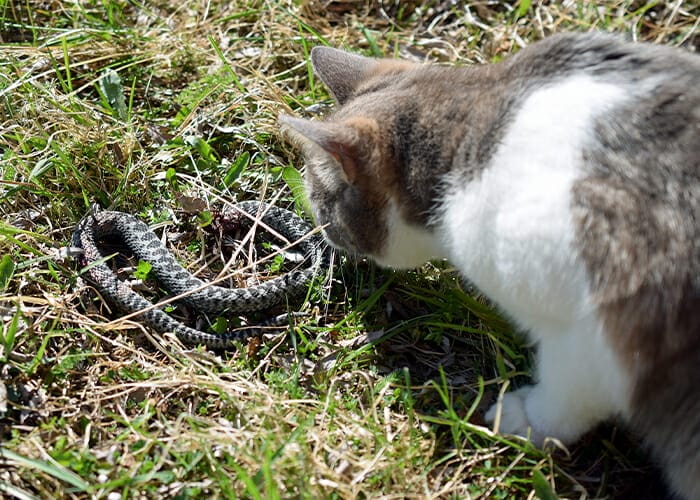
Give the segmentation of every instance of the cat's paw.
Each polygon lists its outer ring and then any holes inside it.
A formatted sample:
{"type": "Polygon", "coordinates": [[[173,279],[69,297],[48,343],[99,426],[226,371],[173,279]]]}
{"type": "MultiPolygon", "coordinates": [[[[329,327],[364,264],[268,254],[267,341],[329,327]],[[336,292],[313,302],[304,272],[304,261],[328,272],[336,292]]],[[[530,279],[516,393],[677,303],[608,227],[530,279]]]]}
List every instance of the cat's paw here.
{"type": "Polygon", "coordinates": [[[537,445],[541,445],[544,439],[544,435],[537,429],[533,427],[527,414],[526,401],[533,388],[532,386],[525,386],[515,391],[504,394],[501,404],[496,403],[491,407],[485,415],[485,420],[490,424],[494,424],[500,410],[500,419],[498,432],[502,434],[508,434],[525,437],[529,437],[532,442],[537,445]]]}

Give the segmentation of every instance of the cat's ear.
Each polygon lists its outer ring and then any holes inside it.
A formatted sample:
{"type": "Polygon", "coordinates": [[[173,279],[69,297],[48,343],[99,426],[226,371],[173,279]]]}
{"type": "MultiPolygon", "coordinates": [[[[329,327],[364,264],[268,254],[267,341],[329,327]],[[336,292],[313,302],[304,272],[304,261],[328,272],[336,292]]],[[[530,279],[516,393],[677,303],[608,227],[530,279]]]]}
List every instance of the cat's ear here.
{"type": "Polygon", "coordinates": [[[325,154],[333,158],[342,169],[339,173],[346,182],[355,183],[361,174],[362,169],[370,154],[373,142],[373,132],[376,128],[376,123],[369,119],[356,119],[352,122],[322,122],[296,118],[286,115],[281,115],[279,121],[284,132],[298,140],[307,155],[317,153],[319,149],[325,154]]]}
{"type": "Polygon", "coordinates": [[[312,49],[311,54],[311,62],[315,73],[329,88],[337,102],[342,105],[346,101],[361,82],[371,75],[380,63],[378,60],[358,55],[332,48],[319,46],[312,49]]]}

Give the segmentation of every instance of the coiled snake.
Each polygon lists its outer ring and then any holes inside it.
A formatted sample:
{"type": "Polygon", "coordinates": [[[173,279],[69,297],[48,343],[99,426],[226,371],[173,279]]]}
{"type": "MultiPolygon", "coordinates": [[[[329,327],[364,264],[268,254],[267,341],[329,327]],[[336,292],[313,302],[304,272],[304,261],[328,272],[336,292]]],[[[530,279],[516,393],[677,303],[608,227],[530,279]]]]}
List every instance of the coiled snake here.
{"type": "Polygon", "coordinates": [[[220,349],[231,347],[233,343],[259,334],[260,329],[250,329],[217,334],[203,332],[185,325],[158,308],[153,308],[151,303],[118,278],[104,259],[100,246],[105,239],[118,240],[132,252],[135,257],[152,265],[151,272],[166,291],[174,295],[185,294],[181,301],[205,313],[220,314],[224,312],[233,314],[262,311],[306,292],[310,281],[327,265],[326,246],[319,234],[308,234],[312,227],[291,211],[260,202],[249,201],[236,204],[227,213],[239,215],[241,223],[258,221],[278,232],[303,251],[308,267],[291,271],[257,285],[245,288],[230,288],[208,285],[181,266],[146,224],[129,214],[111,211],[99,211],[86,215],[75,229],[72,238],[72,246],[80,249],[78,260],[83,269],[82,276],[94,285],[105,300],[125,313],[140,313],[135,317],[142,323],[161,333],[174,332],[183,343],[205,345],[211,348],[220,349]]]}

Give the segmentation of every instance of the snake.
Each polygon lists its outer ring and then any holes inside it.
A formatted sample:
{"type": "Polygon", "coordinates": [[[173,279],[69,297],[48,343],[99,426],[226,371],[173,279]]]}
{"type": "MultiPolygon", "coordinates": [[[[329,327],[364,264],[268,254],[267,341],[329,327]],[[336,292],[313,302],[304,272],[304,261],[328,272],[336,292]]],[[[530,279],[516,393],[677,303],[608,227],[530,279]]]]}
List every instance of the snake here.
{"type": "MultiPolygon", "coordinates": [[[[232,288],[211,285],[193,275],[179,263],[148,225],[133,215],[123,212],[94,209],[77,224],[72,235],[71,243],[80,267],[79,275],[92,284],[106,302],[127,314],[134,314],[137,321],[160,333],[172,332],[186,345],[202,345],[214,349],[227,349],[262,333],[262,328],[249,328],[216,334],[198,330],[184,324],[157,307],[119,278],[106,262],[105,241],[117,242],[125,247],[138,259],[151,264],[151,273],[165,291],[176,296],[182,296],[178,301],[191,306],[201,312],[211,314],[241,314],[263,311],[307,292],[310,282],[328,266],[327,246],[318,232],[312,232],[312,227],[294,212],[259,201],[244,201],[229,206],[221,213],[235,218],[242,224],[252,225],[256,220],[277,232],[302,251],[307,265],[250,287],[232,288]]],[[[260,327],[279,322],[279,318],[263,323],[260,327]]]]}

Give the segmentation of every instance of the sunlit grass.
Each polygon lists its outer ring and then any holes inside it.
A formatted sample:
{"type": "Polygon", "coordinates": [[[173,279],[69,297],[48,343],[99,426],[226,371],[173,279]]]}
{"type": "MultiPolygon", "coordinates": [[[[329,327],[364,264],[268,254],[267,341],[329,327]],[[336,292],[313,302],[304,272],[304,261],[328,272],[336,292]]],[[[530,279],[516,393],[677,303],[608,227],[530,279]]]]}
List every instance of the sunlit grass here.
{"type": "Polygon", "coordinates": [[[98,497],[248,497],[252,498],[473,497],[501,498],[607,496],[655,489],[648,462],[629,436],[609,426],[567,453],[540,451],[522,441],[496,436],[483,425],[482,414],[507,380],[511,386],[527,382],[531,356],[508,325],[487,303],[440,262],[411,273],[385,272],[367,263],[336,255],[333,281],[315,285],[303,307],[309,314],[282,336],[226,354],[183,348],[172,336],[155,334],[119,317],[86,289],[60,248],[68,246],[73,228],[93,204],[133,213],[166,232],[173,252],[194,271],[214,267],[218,240],[203,236],[199,206],[214,210],[231,200],[263,199],[304,210],[298,187],[299,154],[279,137],[276,124],[278,113],[312,114],[331,102],[325,88],[313,78],[306,56],[314,45],[329,44],[365,53],[462,64],[493,62],[548,34],[564,30],[611,29],[637,38],[693,48],[698,46],[698,7],[689,2],[575,2],[561,5],[482,3],[468,7],[450,2],[332,2],[325,6],[272,1],[198,2],[30,2],[0,2],[0,314],[3,318],[0,342],[0,492],[12,498],[98,497]]]}

